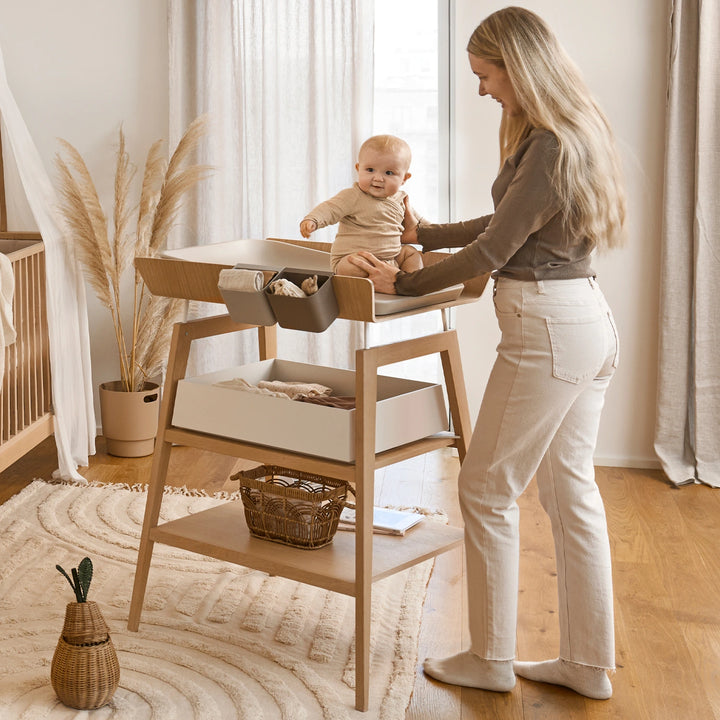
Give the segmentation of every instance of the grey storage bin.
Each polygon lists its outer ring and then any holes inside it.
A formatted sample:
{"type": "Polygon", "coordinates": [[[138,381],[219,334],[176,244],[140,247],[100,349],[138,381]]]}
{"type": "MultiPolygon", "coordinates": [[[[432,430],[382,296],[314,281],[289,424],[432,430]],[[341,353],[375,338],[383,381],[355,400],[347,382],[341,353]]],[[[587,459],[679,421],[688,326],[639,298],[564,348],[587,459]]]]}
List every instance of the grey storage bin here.
{"type": "Polygon", "coordinates": [[[322,332],[327,329],[338,316],[339,309],[332,282],[333,273],[290,268],[286,268],[277,273],[272,281],[284,278],[300,286],[303,280],[310,276],[317,275],[318,281],[318,291],[312,295],[300,298],[280,295],[270,294],[266,286],[265,293],[268,298],[278,324],[284,328],[313,332],[322,332]]]}
{"type": "Polygon", "coordinates": [[[262,291],[247,291],[223,288],[219,286],[220,292],[227,307],[230,316],[234,322],[265,326],[275,325],[276,321],[274,313],[268,300],[269,296],[264,292],[267,285],[275,276],[275,272],[257,266],[249,265],[234,265],[233,270],[246,270],[263,271],[265,279],[262,291]]]}

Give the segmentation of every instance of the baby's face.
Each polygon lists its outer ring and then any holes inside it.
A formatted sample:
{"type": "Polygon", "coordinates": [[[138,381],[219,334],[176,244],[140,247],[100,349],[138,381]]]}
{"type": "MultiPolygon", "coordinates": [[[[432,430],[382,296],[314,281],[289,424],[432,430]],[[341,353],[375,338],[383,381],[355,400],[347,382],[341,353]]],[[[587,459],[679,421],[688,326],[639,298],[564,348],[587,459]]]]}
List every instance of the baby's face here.
{"type": "Polygon", "coordinates": [[[367,148],[360,155],[356,167],[358,174],[358,184],[361,190],[376,198],[385,198],[395,194],[410,176],[405,158],[396,153],[367,148]]]}

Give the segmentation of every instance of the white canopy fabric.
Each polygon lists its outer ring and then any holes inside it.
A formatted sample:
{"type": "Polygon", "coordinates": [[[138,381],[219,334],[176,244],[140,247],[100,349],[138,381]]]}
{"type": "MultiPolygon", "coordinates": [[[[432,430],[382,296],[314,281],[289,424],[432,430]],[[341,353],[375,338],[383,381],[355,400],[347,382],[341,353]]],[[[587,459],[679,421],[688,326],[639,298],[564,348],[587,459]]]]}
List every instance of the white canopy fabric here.
{"type": "Polygon", "coordinates": [[[7,144],[12,150],[24,191],[45,245],[46,289],[55,438],[58,454],[58,474],[61,478],[87,482],[77,471],[79,466],[87,466],[89,455],[94,454],[96,425],[93,401],[89,336],[84,279],[72,247],[62,230],[63,225],[58,213],[56,194],[8,84],[3,56],[0,49],[0,114],[4,122],[7,144]]]}

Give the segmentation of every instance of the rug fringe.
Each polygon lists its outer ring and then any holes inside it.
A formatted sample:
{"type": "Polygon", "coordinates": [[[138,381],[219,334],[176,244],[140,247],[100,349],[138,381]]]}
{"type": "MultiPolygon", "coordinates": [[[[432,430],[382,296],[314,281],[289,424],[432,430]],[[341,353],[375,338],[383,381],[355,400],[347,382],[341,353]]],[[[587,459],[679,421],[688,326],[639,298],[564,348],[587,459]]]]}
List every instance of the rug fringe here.
{"type": "MultiPolygon", "coordinates": [[[[53,476],[49,481],[38,477],[33,480],[52,485],[63,485],[81,488],[105,488],[115,490],[125,490],[138,493],[147,493],[150,486],[146,483],[128,483],[106,482],[93,480],[82,482],[67,478],[53,476]]],[[[180,495],[190,497],[203,497],[224,500],[236,500],[241,498],[239,491],[218,491],[214,493],[209,493],[203,489],[191,488],[185,486],[177,486],[165,485],[162,492],[167,495],[180,495]]]]}

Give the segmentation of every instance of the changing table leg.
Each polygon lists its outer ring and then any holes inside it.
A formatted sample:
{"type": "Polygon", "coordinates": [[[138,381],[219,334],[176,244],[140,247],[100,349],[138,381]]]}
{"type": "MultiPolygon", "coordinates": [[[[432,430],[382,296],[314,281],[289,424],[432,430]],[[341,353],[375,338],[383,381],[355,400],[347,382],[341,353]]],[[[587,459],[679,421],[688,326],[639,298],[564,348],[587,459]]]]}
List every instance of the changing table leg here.
{"type": "Polygon", "coordinates": [[[277,329],[274,324],[273,326],[258,326],[259,360],[265,360],[277,357],[277,329]]]}
{"type": "Polygon", "coordinates": [[[454,433],[458,434],[457,449],[461,464],[467,452],[472,432],[468,403],[462,368],[459,344],[456,331],[452,330],[443,333],[445,340],[445,348],[440,353],[454,433]]]}
{"type": "Polygon", "coordinates": [[[168,364],[166,381],[164,387],[158,425],[158,430],[144,517],[127,628],[132,631],[138,631],[154,543],[150,538],[150,533],[157,525],[163,497],[172,444],[165,441],[165,433],[172,421],[172,414],[177,390],[178,380],[185,376],[192,337],[186,329],[186,323],[179,323],[174,326],[168,364]]]}
{"type": "Polygon", "coordinates": [[[152,528],[157,525],[164,492],[164,480],[166,476],[172,443],[164,442],[159,436],[157,442],[162,444],[155,451],[153,459],[153,465],[146,504],[143,527],[139,549],[128,621],[128,629],[133,632],[138,630],[154,545],[149,535],[152,528]]]}
{"type": "MultiPolygon", "coordinates": [[[[227,314],[178,323],[174,327],[158,425],[158,430],[137,562],[127,629],[134,631],[138,629],[151,561],[154,544],[150,537],[151,532],[157,525],[163,497],[172,444],[165,441],[166,430],[171,426],[178,382],[185,377],[191,344],[196,339],[256,327],[234,323],[227,314]]],[[[276,357],[277,351],[276,326],[258,327],[259,357],[263,360],[276,357]]]]}
{"type": "Polygon", "coordinates": [[[373,538],[372,529],[374,498],[375,444],[377,381],[377,353],[373,348],[356,352],[356,454],[355,462],[356,494],[356,573],[355,605],[356,621],[356,710],[367,711],[369,704],[371,607],[373,538]]]}

